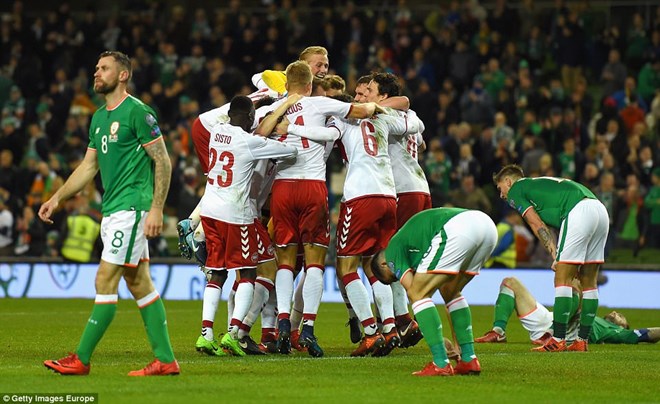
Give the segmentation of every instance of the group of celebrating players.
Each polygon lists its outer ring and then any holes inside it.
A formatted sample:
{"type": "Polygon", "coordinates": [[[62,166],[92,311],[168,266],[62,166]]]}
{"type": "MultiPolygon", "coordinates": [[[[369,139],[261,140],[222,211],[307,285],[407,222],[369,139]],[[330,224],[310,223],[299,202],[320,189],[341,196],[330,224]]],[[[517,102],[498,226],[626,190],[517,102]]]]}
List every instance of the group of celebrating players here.
{"type": "Polygon", "coordinates": [[[423,124],[409,107],[408,98],[401,96],[397,77],[391,74],[377,73],[358,79],[354,98],[343,93],[343,80],[328,75],[328,53],[323,47],[313,46],[305,49],[298,60],[288,65],[286,72],[268,71],[253,76],[253,83],[260,89],[248,96],[237,96],[227,105],[201,114],[193,124],[192,137],[201,167],[207,177],[206,190],[197,208],[177,226],[181,252],[188,259],[195,255],[206,273],[208,282],[204,291],[201,334],[196,343],[196,350],[215,356],[275,353],[289,354],[292,349],[304,350],[314,357],[321,357],[324,353],[314,333],[314,325],[322,295],[326,253],[330,239],[328,197],[326,183],[326,160],[335,147],[340,151],[347,168],[336,238],[338,283],[348,309],[351,341],[358,344],[351,356],[385,356],[397,347],[411,347],[423,338],[418,326],[409,313],[405,289],[397,282],[387,286],[376,279],[370,269],[371,258],[378,251],[383,250],[394,233],[414,214],[431,207],[428,184],[417,159],[417,149],[422,145],[423,124]],[[238,272],[229,297],[228,331],[218,343],[213,332],[214,319],[228,270],[238,272]],[[378,321],[371,309],[369,295],[357,272],[360,262],[371,284],[378,313],[378,321]],[[261,343],[257,344],[248,334],[260,313],[262,317],[261,343]],[[300,271],[300,279],[294,292],[294,280],[300,271]]]}

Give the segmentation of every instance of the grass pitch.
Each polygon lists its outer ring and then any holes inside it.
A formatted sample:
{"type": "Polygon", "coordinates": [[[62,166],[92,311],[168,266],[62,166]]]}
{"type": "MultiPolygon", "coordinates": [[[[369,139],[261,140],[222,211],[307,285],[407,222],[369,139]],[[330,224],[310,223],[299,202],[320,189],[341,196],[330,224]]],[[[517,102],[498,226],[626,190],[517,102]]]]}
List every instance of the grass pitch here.
{"type": "MultiPolygon", "coordinates": [[[[507,330],[509,343],[503,344],[477,344],[476,348],[483,370],[479,377],[418,378],[410,375],[432,359],[424,341],[414,348],[395,351],[386,358],[350,358],[353,345],[349,341],[345,310],[342,304],[322,304],[316,328],[319,341],[325,352],[325,357],[316,359],[295,351],[290,357],[280,355],[216,358],[197,353],[193,346],[200,331],[201,301],[166,301],[170,336],[183,373],[176,377],[129,378],[125,373],[142,367],[153,359],[135,302],[120,300],[115,320],[93,356],[91,374],[86,377],[65,377],[52,373],[42,365],[43,360],[60,358],[75,348],[93,304],[92,300],[71,300],[1,299],[0,304],[0,397],[6,393],[98,393],[101,403],[258,402],[352,403],[381,402],[431,403],[442,402],[533,402],[538,403],[575,402],[585,403],[660,402],[660,374],[656,371],[660,360],[660,345],[591,345],[589,353],[533,354],[526,332],[513,317],[507,330]]],[[[633,327],[660,326],[660,310],[635,310],[623,309],[633,327]]],[[[476,306],[472,308],[475,337],[489,329],[492,321],[492,307],[476,306]]],[[[216,323],[216,333],[224,331],[227,306],[221,305],[216,323]]],[[[446,335],[449,334],[444,308],[440,308],[446,335]]],[[[256,325],[252,336],[258,341],[261,332],[256,325]]],[[[605,314],[610,309],[600,308],[599,315],[605,314]]]]}

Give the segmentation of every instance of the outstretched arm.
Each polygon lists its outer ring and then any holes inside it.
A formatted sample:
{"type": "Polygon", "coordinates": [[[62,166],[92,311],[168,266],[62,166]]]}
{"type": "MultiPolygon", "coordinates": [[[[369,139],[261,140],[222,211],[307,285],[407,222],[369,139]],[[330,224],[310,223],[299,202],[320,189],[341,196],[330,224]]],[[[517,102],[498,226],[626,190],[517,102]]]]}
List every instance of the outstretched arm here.
{"type": "Polygon", "coordinates": [[[49,224],[53,223],[50,218],[52,214],[58,206],[60,201],[65,200],[69,198],[83,189],[85,185],[91,181],[99,170],[97,155],[97,150],[88,148],[84,158],[80,165],[74,171],[61,188],[58,189],[53,196],[40,207],[38,214],[41,220],[49,224]]]}
{"type": "Polygon", "coordinates": [[[172,169],[170,160],[162,137],[157,141],[152,143],[145,147],[145,150],[155,164],[154,181],[154,193],[151,208],[146,218],[144,231],[147,238],[152,238],[158,236],[162,230],[163,222],[163,209],[169,189],[172,169]]]}

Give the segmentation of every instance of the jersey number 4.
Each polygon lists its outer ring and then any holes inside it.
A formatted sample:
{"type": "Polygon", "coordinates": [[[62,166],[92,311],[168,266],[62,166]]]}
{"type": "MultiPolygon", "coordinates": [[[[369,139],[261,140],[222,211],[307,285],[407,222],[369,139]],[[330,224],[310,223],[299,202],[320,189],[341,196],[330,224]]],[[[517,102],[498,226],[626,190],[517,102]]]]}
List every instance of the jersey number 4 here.
{"type": "MultiPolygon", "coordinates": [[[[295,126],[296,125],[304,126],[304,120],[302,115],[298,116],[294,122],[295,126]]],[[[305,149],[309,148],[309,141],[306,137],[301,137],[302,148],[305,149]]],[[[276,140],[282,142],[287,138],[287,134],[286,133],[282,135],[276,140]]]]}
{"type": "Polygon", "coordinates": [[[209,161],[210,165],[209,170],[209,175],[217,163],[223,164],[220,168],[224,171],[224,180],[222,173],[218,174],[215,180],[209,176],[207,182],[213,186],[216,181],[218,186],[227,187],[231,185],[233,180],[233,173],[232,168],[234,164],[234,155],[228,151],[223,151],[218,157],[218,150],[211,148],[209,150],[209,161]]]}

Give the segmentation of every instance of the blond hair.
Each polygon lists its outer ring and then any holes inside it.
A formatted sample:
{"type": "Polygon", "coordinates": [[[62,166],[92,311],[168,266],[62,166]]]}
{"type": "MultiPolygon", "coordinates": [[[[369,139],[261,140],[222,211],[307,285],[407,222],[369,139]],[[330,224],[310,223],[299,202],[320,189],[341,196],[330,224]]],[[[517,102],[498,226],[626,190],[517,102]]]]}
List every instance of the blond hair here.
{"type": "Polygon", "coordinates": [[[326,56],[328,56],[328,52],[327,52],[326,48],[325,48],[321,46],[311,46],[306,48],[300,53],[299,58],[300,61],[308,61],[308,58],[312,55],[318,54],[326,56]]]}
{"type": "Polygon", "coordinates": [[[287,84],[289,89],[294,88],[302,88],[312,83],[313,76],[312,74],[311,67],[304,61],[300,60],[292,63],[287,66],[286,71],[287,84]]]}
{"type": "Polygon", "coordinates": [[[343,78],[338,75],[330,74],[332,75],[326,75],[323,80],[323,86],[326,91],[332,89],[337,90],[341,92],[345,92],[346,84],[343,78]]]}

